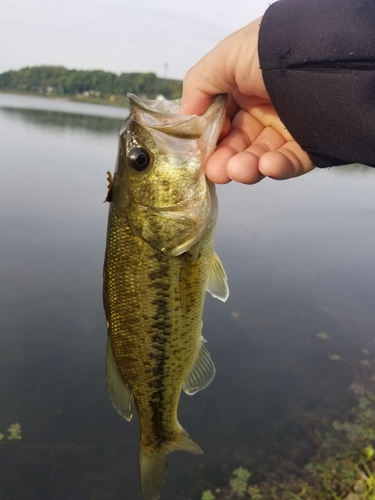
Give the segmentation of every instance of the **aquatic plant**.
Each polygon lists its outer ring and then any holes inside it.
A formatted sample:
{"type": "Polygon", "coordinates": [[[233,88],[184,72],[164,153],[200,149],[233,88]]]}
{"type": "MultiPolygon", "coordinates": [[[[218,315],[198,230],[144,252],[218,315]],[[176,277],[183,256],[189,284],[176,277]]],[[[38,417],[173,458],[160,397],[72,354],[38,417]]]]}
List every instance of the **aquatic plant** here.
{"type": "Polygon", "coordinates": [[[7,439],[10,440],[18,440],[22,439],[21,430],[21,425],[18,423],[13,423],[7,428],[8,434],[7,439]]]}
{"type": "Polygon", "coordinates": [[[215,496],[214,495],[211,491],[212,490],[205,490],[202,495],[201,500],[215,500],[215,496]]]}
{"type": "MultiPolygon", "coordinates": [[[[7,429],[7,431],[8,435],[6,436],[7,440],[20,440],[22,439],[21,426],[19,423],[12,423],[7,429]]],[[[5,434],[1,433],[0,434],[0,441],[1,441],[5,438],[5,434]]]]}
{"type": "Polygon", "coordinates": [[[251,475],[251,473],[246,469],[240,467],[233,472],[232,478],[230,481],[230,486],[234,493],[240,498],[244,497],[247,491],[248,487],[248,481],[251,475]]]}
{"type": "Polygon", "coordinates": [[[275,471],[264,474],[263,480],[258,484],[249,484],[252,475],[250,471],[242,467],[234,470],[227,486],[213,492],[209,489],[203,493],[201,500],[321,500],[375,500],[375,393],[362,384],[354,383],[349,388],[356,398],[356,403],[344,420],[337,420],[332,422],[328,431],[321,435],[318,430],[321,441],[314,455],[305,467],[301,468],[295,467],[295,473],[285,472],[276,476],[275,471]]]}
{"type": "Polygon", "coordinates": [[[229,487],[222,490],[217,488],[215,491],[216,495],[210,490],[204,491],[200,500],[213,500],[239,498],[239,499],[244,498],[252,500],[262,500],[264,498],[257,485],[249,485],[248,482],[252,474],[246,469],[242,467],[240,467],[233,471],[232,476],[229,483],[229,487]]]}

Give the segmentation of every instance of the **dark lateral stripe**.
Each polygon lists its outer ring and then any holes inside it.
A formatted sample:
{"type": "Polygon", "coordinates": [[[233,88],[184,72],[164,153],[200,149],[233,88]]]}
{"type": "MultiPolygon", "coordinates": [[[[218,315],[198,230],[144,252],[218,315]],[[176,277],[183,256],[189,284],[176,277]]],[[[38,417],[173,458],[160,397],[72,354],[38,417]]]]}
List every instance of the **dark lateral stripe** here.
{"type": "Polygon", "coordinates": [[[167,357],[165,348],[168,340],[172,325],[169,317],[170,313],[170,294],[172,290],[171,284],[167,282],[170,270],[164,255],[157,252],[154,255],[157,268],[149,273],[149,286],[154,290],[156,296],[152,303],[155,308],[155,313],[152,317],[151,330],[152,351],[149,355],[152,361],[153,378],[148,385],[153,391],[151,399],[149,403],[152,414],[152,433],[156,441],[154,445],[159,446],[168,439],[168,431],[163,424],[163,415],[166,408],[165,393],[166,389],[165,384],[166,367],[167,357]]]}

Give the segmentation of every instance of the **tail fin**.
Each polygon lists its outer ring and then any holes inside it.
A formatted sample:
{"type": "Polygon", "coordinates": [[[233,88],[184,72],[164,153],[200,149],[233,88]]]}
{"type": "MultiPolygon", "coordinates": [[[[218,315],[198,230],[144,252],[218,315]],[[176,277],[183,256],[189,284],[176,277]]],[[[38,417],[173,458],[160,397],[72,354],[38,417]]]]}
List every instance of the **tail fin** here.
{"type": "Polygon", "coordinates": [[[141,445],[139,453],[139,461],[141,480],[143,493],[145,500],[157,500],[160,496],[160,491],[165,479],[168,468],[168,464],[165,457],[167,453],[163,448],[151,452],[147,450],[141,445]]]}
{"type": "Polygon", "coordinates": [[[181,433],[179,437],[176,441],[166,443],[158,449],[154,450],[149,450],[141,445],[139,452],[139,461],[142,489],[145,500],[158,500],[160,497],[160,491],[165,479],[168,468],[168,464],[166,460],[166,456],[169,452],[181,450],[196,454],[202,454],[203,452],[199,446],[192,440],[185,430],[181,428],[181,433]]]}

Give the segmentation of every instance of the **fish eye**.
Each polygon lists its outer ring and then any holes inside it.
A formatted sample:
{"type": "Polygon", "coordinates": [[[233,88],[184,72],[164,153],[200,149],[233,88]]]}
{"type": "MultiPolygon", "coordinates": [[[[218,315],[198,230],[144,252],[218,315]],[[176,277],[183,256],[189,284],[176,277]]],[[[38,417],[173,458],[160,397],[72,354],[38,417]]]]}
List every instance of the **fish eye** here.
{"type": "Polygon", "coordinates": [[[144,148],[140,147],[136,147],[131,149],[127,155],[127,157],[133,169],[137,171],[142,171],[146,169],[149,165],[151,161],[150,155],[148,151],[144,148]]]}

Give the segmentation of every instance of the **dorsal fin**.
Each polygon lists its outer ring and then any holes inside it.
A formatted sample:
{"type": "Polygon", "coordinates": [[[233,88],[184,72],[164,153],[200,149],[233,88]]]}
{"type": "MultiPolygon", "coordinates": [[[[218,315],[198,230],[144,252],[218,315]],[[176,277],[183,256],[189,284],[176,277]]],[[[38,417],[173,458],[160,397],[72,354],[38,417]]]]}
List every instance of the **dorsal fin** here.
{"type": "Polygon", "coordinates": [[[106,198],[105,198],[104,202],[111,202],[112,200],[112,192],[114,177],[113,177],[111,172],[109,171],[107,171],[107,178],[108,184],[107,189],[108,189],[106,198]]]}

